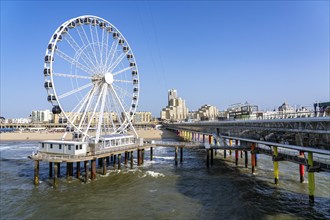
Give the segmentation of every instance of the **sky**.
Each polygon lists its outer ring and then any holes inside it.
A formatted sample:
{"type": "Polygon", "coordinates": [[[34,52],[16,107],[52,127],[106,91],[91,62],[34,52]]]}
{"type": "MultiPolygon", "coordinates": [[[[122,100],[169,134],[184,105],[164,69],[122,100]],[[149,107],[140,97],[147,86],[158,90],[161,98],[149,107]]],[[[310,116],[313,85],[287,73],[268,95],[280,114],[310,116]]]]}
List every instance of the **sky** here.
{"type": "Polygon", "coordinates": [[[0,116],[7,118],[28,117],[33,110],[51,109],[51,104],[47,102],[47,93],[43,86],[43,64],[45,52],[50,38],[58,27],[66,21],[77,16],[89,14],[104,18],[117,27],[127,40],[134,52],[140,75],[140,97],[138,111],[151,111],[153,116],[159,117],[159,111],[167,105],[167,91],[172,88],[176,89],[180,97],[184,99],[189,110],[196,110],[204,104],[215,105],[222,111],[232,104],[249,102],[258,105],[261,110],[273,110],[285,101],[294,106],[310,106],[317,101],[330,101],[329,56],[329,1],[114,1],[5,1],[1,0],[1,85],[0,116]]]}

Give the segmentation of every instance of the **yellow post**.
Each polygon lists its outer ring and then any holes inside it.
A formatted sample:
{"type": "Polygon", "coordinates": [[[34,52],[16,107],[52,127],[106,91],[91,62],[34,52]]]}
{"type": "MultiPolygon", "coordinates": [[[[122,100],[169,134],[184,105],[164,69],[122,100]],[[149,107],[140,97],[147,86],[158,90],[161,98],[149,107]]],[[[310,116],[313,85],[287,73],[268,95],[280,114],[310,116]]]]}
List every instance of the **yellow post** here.
{"type": "MultiPolygon", "coordinates": [[[[312,172],[308,171],[308,180],[309,196],[309,201],[310,203],[314,203],[314,199],[315,185],[314,172],[312,172]]],[[[308,164],[309,168],[313,167],[313,154],[312,152],[308,152],[308,164]]]]}
{"type": "MultiPolygon", "coordinates": [[[[229,139],[229,146],[232,147],[232,139],[229,139]]],[[[231,149],[230,151],[230,156],[231,154],[231,149]]]]}
{"type": "MultiPolygon", "coordinates": [[[[275,184],[278,184],[279,176],[279,166],[278,161],[274,160],[274,176],[275,184]]],[[[278,156],[278,148],[274,146],[273,149],[274,147],[274,158],[278,156]]]]}

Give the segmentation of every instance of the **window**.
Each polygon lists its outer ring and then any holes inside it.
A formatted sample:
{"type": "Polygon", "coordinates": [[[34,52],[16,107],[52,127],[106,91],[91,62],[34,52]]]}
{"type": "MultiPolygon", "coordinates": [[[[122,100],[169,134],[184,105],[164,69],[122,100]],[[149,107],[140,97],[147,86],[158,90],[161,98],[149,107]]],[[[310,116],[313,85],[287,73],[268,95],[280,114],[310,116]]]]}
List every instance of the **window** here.
{"type": "Polygon", "coordinates": [[[53,148],[53,144],[50,144],[50,148],[52,149],[53,148]]]}
{"type": "Polygon", "coordinates": [[[68,145],[68,150],[71,150],[71,145],[68,145]]]}
{"type": "Polygon", "coordinates": [[[82,145],[80,145],[80,151],[82,149],[82,145]]]}
{"type": "Polygon", "coordinates": [[[61,144],[59,144],[59,148],[61,151],[62,147],[61,144]]]}
{"type": "Polygon", "coordinates": [[[44,148],[44,143],[42,143],[42,148],[44,148]]]}
{"type": "Polygon", "coordinates": [[[78,145],[76,145],[76,150],[78,150],[78,145]]]}

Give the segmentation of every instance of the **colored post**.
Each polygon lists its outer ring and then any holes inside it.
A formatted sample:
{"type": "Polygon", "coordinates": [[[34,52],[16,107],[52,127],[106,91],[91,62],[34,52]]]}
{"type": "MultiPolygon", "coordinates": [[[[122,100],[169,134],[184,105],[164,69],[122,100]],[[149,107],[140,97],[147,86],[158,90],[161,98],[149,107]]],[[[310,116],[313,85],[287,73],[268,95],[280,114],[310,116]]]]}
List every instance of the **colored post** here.
{"type": "MultiPolygon", "coordinates": [[[[275,184],[278,184],[279,176],[279,166],[278,161],[274,160],[274,180],[275,184]]],[[[275,159],[278,155],[278,147],[273,146],[275,147],[273,147],[274,151],[274,157],[275,159]]]]}
{"type": "Polygon", "coordinates": [[[79,179],[80,177],[80,162],[77,162],[76,165],[76,178],[79,179]]]}
{"type": "MultiPolygon", "coordinates": [[[[229,146],[232,147],[232,141],[233,140],[229,139],[229,146]]],[[[230,149],[229,153],[231,157],[232,154],[232,151],[230,149]]]]}
{"type": "MultiPolygon", "coordinates": [[[[238,150],[235,150],[235,163],[237,167],[238,164],[238,150]]],[[[237,148],[238,144],[238,140],[235,141],[235,145],[237,148]]]]}
{"type": "MultiPolygon", "coordinates": [[[[299,164],[300,178],[300,182],[303,183],[304,181],[304,174],[305,170],[304,169],[304,165],[303,164],[299,164]]],[[[303,156],[304,154],[304,152],[300,151],[300,156],[303,156]]]]}
{"type": "Polygon", "coordinates": [[[252,143],[251,148],[251,158],[252,172],[253,174],[255,171],[255,151],[254,153],[255,149],[255,143],[252,143]]]}
{"type": "Polygon", "coordinates": [[[36,187],[39,183],[39,160],[35,160],[34,163],[34,185],[36,185],[36,187]]]}
{"type": "MultiPolygon", "coordinates": [[[[312,172],[308,171],[308,180],[309,196],[309,201],[310,203],[314,203],[314,199],[315,185],[314,172],[312,172]]],[[[308,164],[309,168],[313,167],[313,154],[312,152],[308,152],[308,164]]]]}

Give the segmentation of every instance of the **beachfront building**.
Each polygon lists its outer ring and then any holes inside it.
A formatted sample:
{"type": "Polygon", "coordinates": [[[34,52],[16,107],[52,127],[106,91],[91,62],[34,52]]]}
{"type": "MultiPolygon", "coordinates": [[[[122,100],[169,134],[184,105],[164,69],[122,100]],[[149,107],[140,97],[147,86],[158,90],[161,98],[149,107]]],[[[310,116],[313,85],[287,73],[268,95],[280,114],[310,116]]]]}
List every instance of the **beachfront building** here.
{"type": "Polygon", "coordinates": [[[188,116],[188,109],[185,104],[185,100],[177,96],[177,90],[173,89],[172,89],[168,91],[168,104],[165,108],[164,107],[160,113],[160,116],[161,120],[177,121],[181,121],[186,119],[188,116]]]}
{"type": "Polygon", "coordinates": [[[34,123],[48,123],[53,120],[53,115],[51,111],[49,110],[39,111],[41,110],[34,110],[36,111],[32,111],[31,118],[31,122],[34,123]]]}
{"type": "Polygon", "coordinates": [[[151,112],[135,112],[135,114],[133,118],[133,123],[150,123],[152,120],[151,112]]]}
{"type": "Polygon", "coordinates": [[[219,115],[219,111],[216,106],[206,105],[204,105],[195,112],[194,113],[194,118],[197,120],[213,120],[217,119],[219,115]]]}

